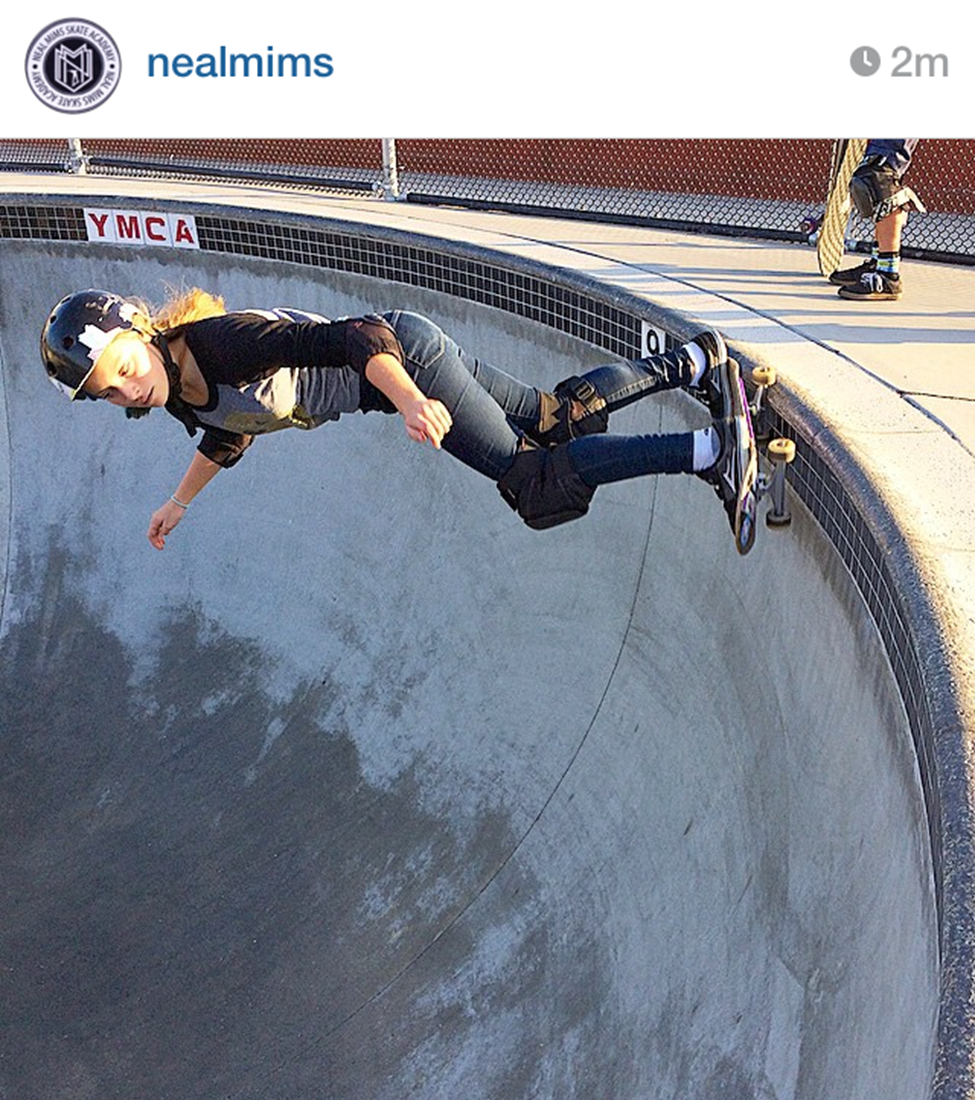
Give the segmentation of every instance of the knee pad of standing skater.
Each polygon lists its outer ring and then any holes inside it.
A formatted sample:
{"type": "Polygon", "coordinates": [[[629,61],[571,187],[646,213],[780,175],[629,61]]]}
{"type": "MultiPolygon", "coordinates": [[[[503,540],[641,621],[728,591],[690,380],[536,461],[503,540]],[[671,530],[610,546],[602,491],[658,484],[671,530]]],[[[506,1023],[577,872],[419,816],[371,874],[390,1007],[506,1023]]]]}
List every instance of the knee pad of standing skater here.
{"type": "Polygon", "coordinates": [[[901,175],[881,157],[871,157],[864,160],[855,171],[849,186],[850,197],[862,218],[875,223],[899,209],[913,208],[923,213],[925,208],[914,191],[903,183],[901,175]]]}

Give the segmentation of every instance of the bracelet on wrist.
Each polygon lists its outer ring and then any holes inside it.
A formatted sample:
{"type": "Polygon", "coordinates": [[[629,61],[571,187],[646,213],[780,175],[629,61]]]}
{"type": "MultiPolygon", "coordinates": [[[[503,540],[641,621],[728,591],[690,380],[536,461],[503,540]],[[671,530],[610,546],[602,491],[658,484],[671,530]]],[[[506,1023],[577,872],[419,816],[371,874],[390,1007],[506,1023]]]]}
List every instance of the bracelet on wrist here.
{"type": "Polygon", "coordinates": [[[175,504],[179,507],[185,511],[189,508],[189,504],[181,501],[173,494],[170,498],[171,502],[175,504]]]}

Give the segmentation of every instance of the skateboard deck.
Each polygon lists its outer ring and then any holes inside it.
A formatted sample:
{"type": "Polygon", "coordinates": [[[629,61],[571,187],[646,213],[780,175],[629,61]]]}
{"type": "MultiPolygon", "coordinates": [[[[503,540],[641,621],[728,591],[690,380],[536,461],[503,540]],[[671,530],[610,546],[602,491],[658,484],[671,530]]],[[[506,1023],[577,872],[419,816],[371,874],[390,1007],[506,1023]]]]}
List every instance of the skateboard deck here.
{"type": "Polygon", "coordinates": [[[725,445],[733,447],[731,453],[722,452],[720,464],[713,475],[705,474],[721,502],[733,533],[737,552],[743,556],[751,551],[755,541],[759,504],[767,494],[771,499],[771,508],[766,516],[766,524],[773,529],[789,527],[791,517],[786,500],[786,468],[795,459],[796,447],[793,441],[780,438],[767,441],[766,461],[761,461],[755,427],[755,417],[765,427],[764,401],[767,390],[776,383],[776,371],[772,365],[756,364],[751,368],[750,381],[753,391],[750,395],[737,360],[730,356],[723,338],[716,330],[711,330],[712,343],[716,344],[720,363],[715,368],[717,389],[710,388],[707,399],[713,422],[720,419],[727,427],[725,445]]]}
{"type": "Polygon", "coordinates": [[[817,246],[817,256],[820,273],[827,278],[839,269],[845,250],[845,238],[851,205],[849,190],[850,181],[866,150],[868,139],[838,139],[834,144],[826,205],[819,230],[817,246]]]}
{"type": "Polygon", "coordinates": [[[751,383],[755,391],[750,395],[738,363],[728,358],[728,387],[723,396],[723,416],[733,425],[735,450],[731,458],[732,469],[726,469],[714,484],[732,530],[738,555],[744,556],[750,552],[755,542],[760,501],[768,495],[772,505],[766,516],[766,525],[771,528],[786,528],[792,522],[786,499],[786,468],[795,459],[796,447],[793,441],[780,438],[768,440],[765,464],[761,461],[754,417],[763,415],[763,402],[768,388],[776,383],[776,372],[771,366],[757,366],[751,370],[751,383]]]}
{"type": "Polygon", "coordinates": [[[737,445],[738,490],[734,505],[734,512],[732,525],[736,549],[741,556],[747,554],[754,544],[758,506],[758,479],[759,473],[758,448],[747,393],[740,371],[736,371],[731,395],[732,417],[736,424],[737,445]]]}

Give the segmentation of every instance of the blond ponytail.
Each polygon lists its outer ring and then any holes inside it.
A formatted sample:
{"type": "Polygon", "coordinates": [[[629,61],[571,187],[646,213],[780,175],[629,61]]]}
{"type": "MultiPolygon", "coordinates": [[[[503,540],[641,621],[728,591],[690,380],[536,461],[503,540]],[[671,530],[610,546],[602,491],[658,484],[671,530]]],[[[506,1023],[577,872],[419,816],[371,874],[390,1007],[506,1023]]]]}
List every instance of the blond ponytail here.
{"type": "Polygon", "coordinates": [[[187,290],[179,291],[169,288],[170,295],[161,307],[154,308],[143,302],[137,302],[139,311],[148,321],[148,329],[153,334],[165,332],[189,323],[211,317],[220,316],[227,312],[223,297],[214,295],[198,287],[193,287],[187,290]]]}

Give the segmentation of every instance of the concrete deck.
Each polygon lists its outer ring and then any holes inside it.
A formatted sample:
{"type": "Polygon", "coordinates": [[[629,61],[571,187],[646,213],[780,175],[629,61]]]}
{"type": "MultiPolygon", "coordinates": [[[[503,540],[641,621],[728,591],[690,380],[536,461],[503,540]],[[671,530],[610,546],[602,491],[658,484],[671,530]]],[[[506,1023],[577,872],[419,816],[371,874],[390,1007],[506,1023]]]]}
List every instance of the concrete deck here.
{"type": "MultiPolygon", "coordinates": [[[[964,765],[927,806],[907,712],[879,632],[838,554],[800,503],[788,535],[766,533],[742,563],[709,491],[693,479],[656,479],[601,488],[588,519],[541,537],[520,527],[484,481],[408,443],[380,416],[267,441],[210,489],[160,558],[144,542],[145,519],[186,461],[187,442],[164,417],[132,426],[108,408],[68,409],[42,381],[35,353],[38,315],[67,288],[124,283],[157,298],[163,281],[197,281],[227,295],[231,307],[289,304],[348,314],[388,300],[429,313],[471,348],[543,385],[601,359],[598,350],[502,312],[415,288],[222,256],[16,241],[0,245],[0,396],[6,411],[0,493],[9,522],[1,632],[3,770],[0,853],[0,1099],[321,1097],[336,1100],[720,1097],[780,1099],[964,1096],[969,1050],[971,907],[964,765]],[[733,668],[743,679],[733,691],[716,690],[733,668]],[[934,863],[948,875],[937,898],[934,863]]],[[[926,684],[949,762],[971,744],[975,614],[973,271],[906,262],[904,301],[871,306],[842,302],[816,274],[812,249],[572,222],[241,188],[111,181],[116,203],[154,198],[308,215],[475,245],[588,277],[724,331],[743,359],[777,365],[780,407],[894,518],[886,551],[893,570],[906,559],[935,625],[926,684]]],[[[668,430],[697,422],[695,403],[676,395],[623,410],[613,430],[668,430]]],[[[6,195],[59,193],[104,206],[106,180],[5,176],[6,195]]]]}

